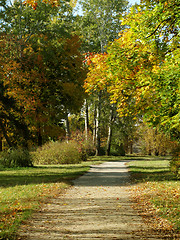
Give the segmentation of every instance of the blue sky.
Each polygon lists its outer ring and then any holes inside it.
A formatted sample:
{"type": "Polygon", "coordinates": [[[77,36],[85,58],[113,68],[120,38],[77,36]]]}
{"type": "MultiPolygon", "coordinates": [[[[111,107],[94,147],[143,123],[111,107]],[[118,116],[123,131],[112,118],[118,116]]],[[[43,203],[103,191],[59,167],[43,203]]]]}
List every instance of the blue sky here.
{"type": "MultiPolygon", "coordinates": [[[[129,2],[129,4],[133,4],[137,3],[138,5],[140,2],[140,0],[128,0],[129,2]]],[[[81,10],[79,10],[78,13],[81,14],[81,10]]]]}
{"type": "Polygon", "coordinates": [[[138,3],[139,5],[140,1],[141,0],[128,0],[130,4],[133,4],[138,3]]]}

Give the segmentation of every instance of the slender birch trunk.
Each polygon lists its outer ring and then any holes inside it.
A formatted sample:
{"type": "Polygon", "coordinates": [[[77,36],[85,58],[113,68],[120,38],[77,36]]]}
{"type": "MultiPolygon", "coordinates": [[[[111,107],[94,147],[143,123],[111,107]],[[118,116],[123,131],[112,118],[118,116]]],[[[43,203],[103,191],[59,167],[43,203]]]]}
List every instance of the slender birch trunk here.
{"type": "Polygon", "coordinates": [[[96,106],[95,104],[94,111],[94,117],[93,126],[94,124],[93,131],[93,143],[95,146],[96,140],[96,116],[97,114],[96,110],[96,106]]]}
{"type": "Polygon", "coordinates": [[[96,121],[96,156],[99,156],[100,154],[101,139],[100,136],[100,128],[101,112],[101,92],[99,92],[98,97],[98,104],[97,108],[96,121]]]}
{"type": "Polygon", "coordinates": [[[109,122],[108,131],[107,144],[106,155],[109,156],[110,155],[111,145],[112,139],[112,135],[113,121],[113,117],[114,119],[113,114],[113,109],[111,109],[110,113],[109,122]]]}
{"type": "Polygon", "coordinates": [[[68,113],[66,110],[65,123],[66,137],[67,143],[70,137],[70,131],[69,122],[68,113]]]}
{"type": "Polygon", "coordinates": [[[87,99],[85,99],[85,132],[86,142],[88,140],[88,136],[89,126],[89,113],[87,99]]]}

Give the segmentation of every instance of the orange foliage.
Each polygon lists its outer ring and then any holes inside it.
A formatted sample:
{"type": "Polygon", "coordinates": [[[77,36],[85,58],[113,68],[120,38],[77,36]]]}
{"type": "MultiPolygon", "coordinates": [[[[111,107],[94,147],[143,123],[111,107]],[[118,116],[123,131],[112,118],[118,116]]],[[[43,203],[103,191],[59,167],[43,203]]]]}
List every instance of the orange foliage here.
{"type": "MultiPolygon", "coordinates": [[[[38,5],[37,0],[26,0],[22,3],[25,5],[32,6],[33,9],[36,10],[37,6],[38,5]]],[[[54,7],[58,7],[59,5],[58,1],[56,0],[42,0],[42,2],[43,2],[50,5],[54,7]]]]}

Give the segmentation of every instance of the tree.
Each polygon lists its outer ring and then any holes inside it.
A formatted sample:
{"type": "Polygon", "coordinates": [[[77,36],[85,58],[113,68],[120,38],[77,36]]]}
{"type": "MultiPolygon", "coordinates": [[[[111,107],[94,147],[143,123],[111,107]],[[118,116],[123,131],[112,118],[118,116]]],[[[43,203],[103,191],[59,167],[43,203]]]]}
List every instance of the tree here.
{"type": "MultiPolygon", "coordinates": [[[[2,37],[7,39],[4,49],[4,39],[2,39],[1,72],[1,81],[4,91],[1,95],[2,99],[7,98],[13,102],[9,108],[5,108],[5,102],[1,101],[3,107],[8,113],[8,117],[14,111],[16,122],[11,120],[14,130],[20,129],[20,122],[22,122],[31,133],[38,141],[39,146],[42,144],[43,136],[47,139],[60,133],[61,121],[65,116],[67,109],[72,112],[76,111],[80,107],[83,100],[83,90],[82,86],[83,82],[83,74],[82,59],[79,50],[79,40],[77,36],[72,36],[69,30],[71,24],[67,27],[67,21],[70,22],[71,17],[67,15],[69,7],[62,5],[59,11],[50,4],[48,5],[38,0],[36,7],[35,9],[31,3],[22,4],[22,2],[18,2],[11,6],[4,4],[4,8],[1,12],[5,20],[2,23],[1,33],[2,37]],[[15,20],[20,19],[18,27],[12,20],[12,24],[8,23],[14,18],[15,20]],[[3,55],[5,55],[7,60],[4,62],[3,55]]],[[[3,116],[3,122],[8,118],[3,116]]]]}
{"type": "MultiPolygon", "coordinates": [[[[94,55],[90,55],[90,58],[87,59],[87,63],[90,64],[89,69],[89,71],[87,77],[85,81],[85,85],[84,86],[86,90],[86,92],[92,94],[97,93],[98,97],[97,102],[95,106],[96,106],[95,113],[96,111],[95,124],[95,139],[96,151],[96,155],[100,155],[100,127],[101,117],[101,113],[102,105],[101,107],[102,99],[102,95],[106,94],[105,93],[103,82],[103,81],[105,77],[105,73],[104,71],[100,71],[106,66],[102,63],[104,63],[104,59],[106,58],[106,54],[105,53],[103,54],[97,54],[93,56],[94,55]],[[91,63],[92,61],[92,65],[91,63]]],[[[109,147],[110,145],[111,139],[110,139],[112,134],[111,133],[111,129],[109,132],[109,147]]]]}
{"type": "Polygon", "coordinates": [[[82,35],[82,40],[84,44],[82,45],[83,51],[88,52],[94,52],[98,53],[99,52],[103,53],[108,43],[109,42],[116,38],[119,32],[122,28],[120,17],[125,10],[128,2],[123,0],[122,1],[112,0],[87,0],[89,1],[80,0],[79,3],[82,9],[82,16],[79,17],[80,29],[80,35],[82,35]]]}
{"type": "Polygon", "coordinates": [[[170,39],[172,39],[178,36],[179,23],[180,13],[180,4],[178,0],[165,1],[163,0],[142,0],[141,2],[141,6],[147,10],[145,17],[147,21],[145,23],[145,27],[148,28],[148,35],[153,36],[157,34],[161,33],[161,39],[163,36],[163,41],[170,37],[170,39]]]}
{"type": "Polygon", "coordinates": [[[157,23],[152,22],[147,25],[143,23],[156,13],[156,7],[152,10],[137,7],[132,9],[131,13],[127,17],[123,24],[129,25],[129,28],[120,33],[121,37],[117,40],[109,47],[108,52],[109,75],[111,79],[117,79],[116,82],[112,80],[111,92],[112,93],[112,100],[118,101],[119,112],[120,111],[124,112],[125,106],[130,108],[137,113],[139,112],[155,125],[159,125],[166,131],[171,132],[174,136],[178,137],[179,133],[179,89],[178,85],[179,73],[179,54],[177,42],[178,42],[179,36],[175,35],[171,38],[168,28],[157,29],[155,33],[152,33],[152,25],[157,23]],[[162,42],[161,35],[163,33],[163,40],[162,42]]]}
{"type": "MultiPolygon", "coordinates": [[[[1,51],[0,58],[0,63],[1,67],[0,72],[0,80],[1,90],[0,94],[1,112],[1,128],[2,132],[8,143],[12,147],[17,143],[11,141],[7,132],[6,128],[8,126],[17,138],[23,136],[27,141],[30,137],[30,133],[28,128],[24,119],[24,113],[23,109],[24,107],[22,103],[23,98],[21,92],[22,92],[21,83],[25,89],[28,85],[28,75],[24,74],[20,74],[21,70],[20,64],[15,61],[11,58],[11,49],[13,44],[7,37],[2,35],[0,39],[0,47],[1,51]],[[11,83],[14,82],[14,84],[11,83]],[[18,102],[17,100],[18,97],[18,102]]],[[[33,101],[33,97],[32,99],[30,95],[29,98],[24,99],[24,102],[26,102],[26,109],[25,111],[32,110],[34,106],[33,101]]],[[[25,147],[28,144],[24,142],[25,147]]]]}
{"type": "MultiPolygon", "coordinates": [[[[107,56],[104,62],[100,59],[94,63],[94,59],[92,60],[93,64],[88,77],[88,82],[94,82],[93,87],[100,85],[100,81],[106,88],[109,94],[111,103],[116,103],[120,118],[134,115],[138,116],[141,115],[154,126],[158,126],[173,137],[179,139],[179,85],[179,54],[177,42],[179,41],[179,36],[175,33],[172,37],[169,31],[169,20],[166,27],[163,22],[163,27],[158,27],[162,22],[160,18],[159,23],[153,18],[157,13],[157,8],[151,8],[140,6],[134,6],[126,17],[122,23],[128,27],[119,33],[119,39],[115,39],[113,43],[108,46],[107,52],[107,56]],[[152,19],[155,21],[146,21],[152,19]],[[158,29],[154,32],[151,30],[158,29]],[[100,76],[106,76],[103,78],[100,76]]],[[[179,25],[177,15],[173,26],[173,30],[179,25]]],[[[163,3],[164,9],[168,5],[163,3]]]]}
{"type": "MultiPolygon", "coordinates": [[[[77,30],[79,33],[82,40],[82,51],[88,53],[87,55],[94,52],[97,53],[104,53],[106,50],[106,46],[110,40],[111,41],[118,36],[118,32],[122,29],[121,23],[120,16],[125,9],[127,5],[127,1],[120,1],[112,0],[114,1],[105,0],[101,1],[93,0],[85,1],[81,0],[79,3],[82,9],[82,16],[77,16],[77,23],[78,25],[77,30]]],[[[93,94],[94,94],[97,100],[97,104],[93,104],[97,108],[93,110],[96,114],[95,126],[94,131],[96,135],[96,143],[97,149],[96,151],[97,155],[100,154],[100,148],[101,142],[100,144],[101,134],[101,117],[102,99],[100,91],[95,93],[95,90],[93,94]]]]}

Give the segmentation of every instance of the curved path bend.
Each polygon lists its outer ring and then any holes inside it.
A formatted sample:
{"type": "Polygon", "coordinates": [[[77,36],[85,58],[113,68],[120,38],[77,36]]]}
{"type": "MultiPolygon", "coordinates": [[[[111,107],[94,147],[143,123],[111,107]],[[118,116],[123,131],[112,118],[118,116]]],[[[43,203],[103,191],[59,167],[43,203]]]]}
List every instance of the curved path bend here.
{"type": "Polygon", "coordinates": [[[22,227],[19,233],[21,237],[18,239],[39,240],[58,240],[63,239],[70,240],[92,240],[97,239],[106,240],[114,240],[112,239],[125,240],[135,239],[139,240],[144,239],[148,240],[163,239],[153,234],[144,223],[142,219],[132,207],[129,191],[130,183],[129,174],[125,164],[128,161],[115,161],[111,162],[106,162],[97,166],[92,166],[90,170],[86,174],[74,181],[74,186],[68,189],[64,194],[59,196],[59,198],[53,199],[49,204],[45,204],[41,210],[33,215],[32,219],[28,223],[27,227],[22,227]]]}

